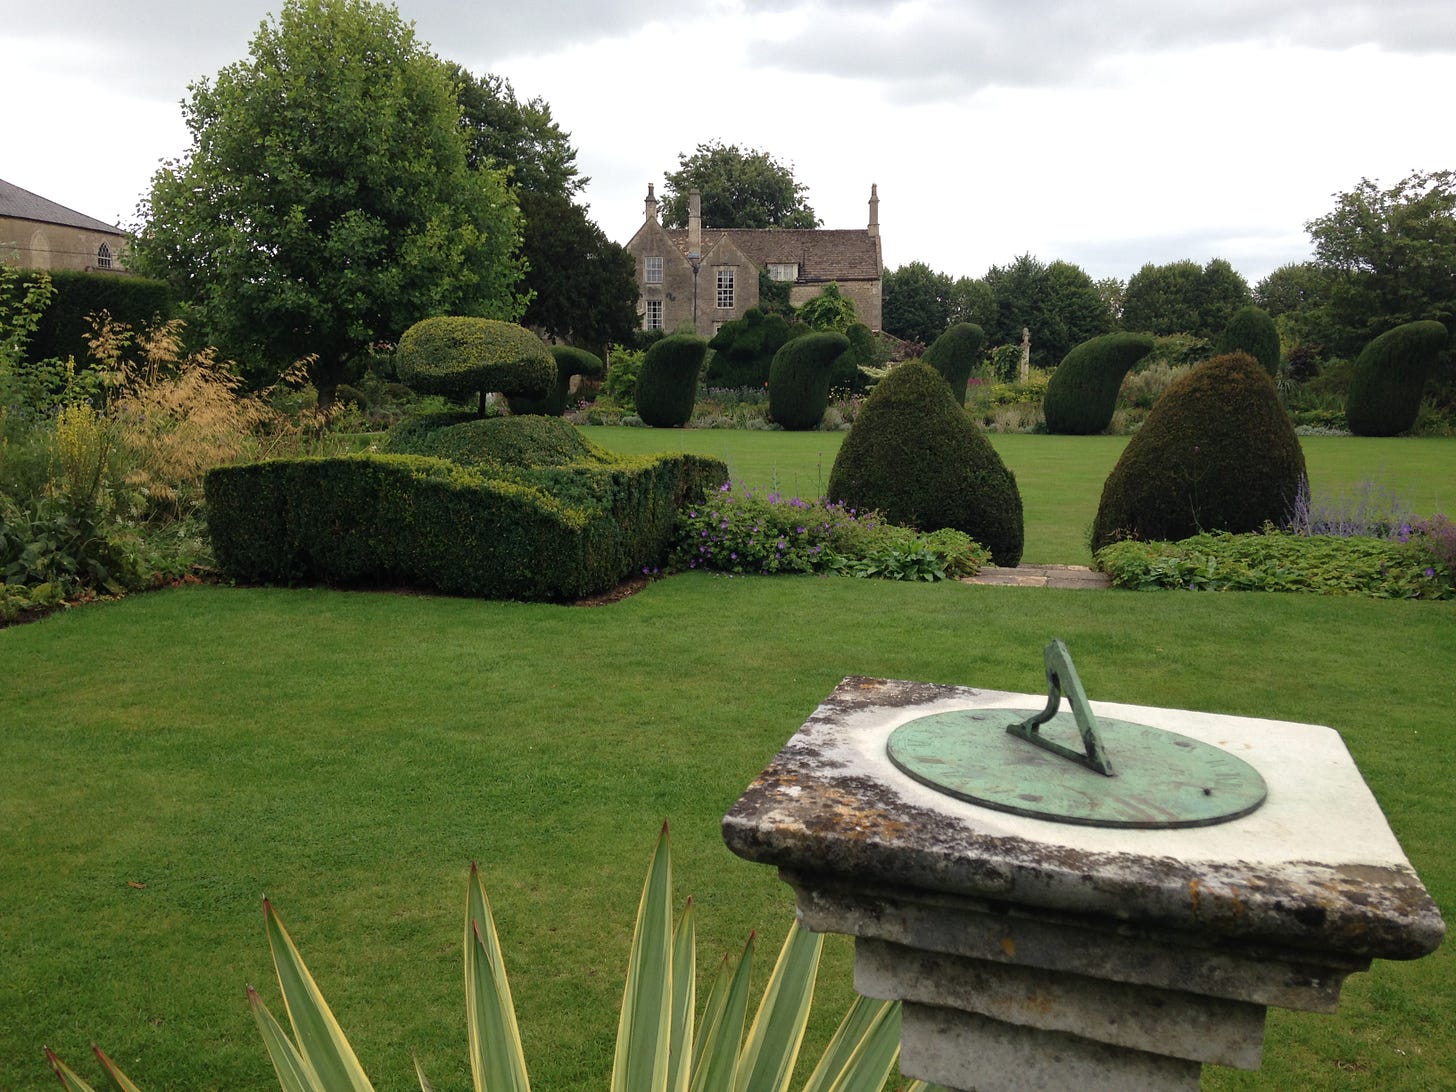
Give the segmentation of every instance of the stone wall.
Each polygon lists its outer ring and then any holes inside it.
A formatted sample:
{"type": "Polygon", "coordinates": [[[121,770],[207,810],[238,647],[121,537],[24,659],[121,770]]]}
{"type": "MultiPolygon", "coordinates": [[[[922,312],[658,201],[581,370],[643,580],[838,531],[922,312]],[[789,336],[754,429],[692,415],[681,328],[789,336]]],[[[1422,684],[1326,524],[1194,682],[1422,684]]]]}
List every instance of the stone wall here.
{"type": "Polygon", "coordinates": [[[110,250],[111,270],[123,270],[125,266],[125,237],[117,234],[14,218],[0,217],[0,261],[26,268],[47,270],[52,269],[92,270],[106,268],[99,258],[100,249],[103,244],[110,250]]]}

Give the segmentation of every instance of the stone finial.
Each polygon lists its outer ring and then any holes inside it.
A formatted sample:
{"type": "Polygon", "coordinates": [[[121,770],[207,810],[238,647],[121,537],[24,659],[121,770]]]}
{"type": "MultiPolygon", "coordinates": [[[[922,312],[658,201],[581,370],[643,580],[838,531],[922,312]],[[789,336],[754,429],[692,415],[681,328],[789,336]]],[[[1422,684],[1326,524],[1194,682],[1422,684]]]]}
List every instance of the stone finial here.
{"type": "Polygon", "coordinates": [[[645,214],[647,222],[656,222],[658,212],[653,183],[649,183],[648,190],[645,202],[645,214]]]}
{"type": "Polygon", "coordinates": [[[869,215],[868,232],[871,237],[879,238],[879,219],[878,215],[879,201],[877,193],[877,185],[872,183],[869,204],[869,215]]]}

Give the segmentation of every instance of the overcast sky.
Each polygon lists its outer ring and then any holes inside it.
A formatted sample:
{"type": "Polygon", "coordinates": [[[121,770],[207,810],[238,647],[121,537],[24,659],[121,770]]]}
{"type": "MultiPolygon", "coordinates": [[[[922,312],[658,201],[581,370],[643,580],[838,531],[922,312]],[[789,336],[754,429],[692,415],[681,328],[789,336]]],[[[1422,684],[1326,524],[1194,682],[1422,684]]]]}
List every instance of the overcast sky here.
{"type": "MultiPolygon", "coordinates": [[[[1305,222],[1332,209],[1334,195],[1369,177],[1390,186],[1414,170],[1456,169],[1452,76],[1456,69],[1456,4],[1449,0],[1224,0],[1190,3],[1173,0],[718,0],[510,0],[403,0],[399,10],[433,51],[474,71],[505,75],[521,97],[542,96],[577,148],[593,216],[611,238],[625,243],[642,221],[644,193],[698,144],[715,139],[767,151],[792,168],[826,227],[864,226],[871,183],[877,183],[886,268],[917,260],[953,275],[976,276],[1023,253],[1075,262],[1094,277],[1128,277],[1146,262],[1225,258],[1253,284],[1277,266],[1310,256],[1305,222]]],[[[1,178],[92,216],[129,226],[158,162],[184,154],[190,142],[178,108],[190,82],[244,57],[259,24],[282,0],[9,0],[0,19],[1,178]]]]}

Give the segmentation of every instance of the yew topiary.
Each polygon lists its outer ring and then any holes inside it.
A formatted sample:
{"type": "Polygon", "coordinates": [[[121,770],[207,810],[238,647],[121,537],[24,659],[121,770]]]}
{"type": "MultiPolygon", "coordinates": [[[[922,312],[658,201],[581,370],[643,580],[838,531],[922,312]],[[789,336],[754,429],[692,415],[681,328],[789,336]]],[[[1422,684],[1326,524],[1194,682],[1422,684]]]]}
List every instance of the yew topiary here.
{"type": "Polygon", "coordinates": [[[664,337],[649,348],[644,358],[635,386],[635,403],[638,415],[650,427],[681,427],[691,419],[707,347],[706,339],[689,334],[678,334],[664,337]]]}
{"type": "Polygon", "coordinates": [[[940,335],[926,352],[923,359],[938,371],[949,385],[959,404],[964,405],[970,376],[979,362],[986,337],[983,329],[978,325],[962,322],[952,326],[940,335]]]}
{"type": "Polygon", "coordinates": [[[1392,436],[1410,429],[1416,420],[1425,384],[1434,371],[1449,337],[1445,326],[1436,321],[1420,321],[1399,326],[1377,337],[1367,344],[1354,363],[1347,396],[1346,415],[1351,433],[1363,436],[1392,436]]]}
{"type": "Polygon", "coordinates": [[[850,348],[850,340],[843,334],[825,331],[808,334],[789,340],[775,354],[769,372],[769,417],[787,430],[811,430],[819,425],[828,407],[831,382],[836,361],[850,348]]]}
{"type": "Polygon", "coordinates": [[[1153,407],[1141,429],[1135,433],[1106,481],[1092,530],[1091,545],[1094,553],[1107,544],[1124,539],[1176,541],[1204,531],[1252,532],[1269,522],[1280,524],[1288,518],[1306,471],[1302,449],[1267,372],[1251,355],[1236,353],[1213,358],[1172,385],[1153,407]]]}
{"type": "Polygon", "coordinates": [[[590,378],[601,378],[605,373],[605,364],[599,357],[585,350],[570,346],[556,345],[548,349],[556,363],[556,381],[543,398],[531,398],[524,396],[510,397],[508,401],[512,414],[562,416],[565,412],[572,377],[579,375],[590,378]]]}
{"type": "Polygon", "coordinates": [[[939,373],[925,361],[910,361],[896,368],[880,381],[866,400],[833,465],[828,485],[828,497],[858,509],[878,509],[889,521],[927,531],[949,528],[966,533],[989,550],[996,565],[1017,566],[1022,553],[1024,533],[1021,498],[1014,478],[978,426],[964,411],[939,373]]]}
{"type": "Polygon", "coordinates": [[[1272,377],[1277,375],[1281,355],[1279,334],[1274,319],[1265,311],[1255,306],[1246,306],[1235,312],[1214,344],[1216,355],[1245,352],[1254,357],[1272,377]]]}
{"type": "Polygon", "coordinates": [[[411,326],[402,334],[396,352],[396,366],[401,380],[419,393],[442,395],[462,401],[479,394],[479,415],[484,416],[487,392],[530,398],[543,398],[550,389],[556,375],[556,364],[541,339],[525,328],[509,322],[474,317],[442,316],[426,319],[411,326]]]}
{"type": "Polygon", "coordinates": [[[1154,348],[1154,339],[1151,335],[1134,333],[1112,333],[1087,340],[1073,348],[1051,375],[1044,398],[1044,410],[1048,432],[1086,436],[1104,431],[1111,423],[1120,387],[1127,372],[1154,348]]]}

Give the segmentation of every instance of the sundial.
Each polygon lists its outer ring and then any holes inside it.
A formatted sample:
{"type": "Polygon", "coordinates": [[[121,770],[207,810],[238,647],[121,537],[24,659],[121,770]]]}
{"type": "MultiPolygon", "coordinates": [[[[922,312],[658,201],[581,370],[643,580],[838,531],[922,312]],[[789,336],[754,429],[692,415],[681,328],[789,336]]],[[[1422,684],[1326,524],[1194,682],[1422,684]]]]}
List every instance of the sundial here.
{"type": "Polygon", "coordinates": [[[910,721],[891,732],[886,749],[893,765],[917,781],[949,796],[1000,811],[1061,823],[1114,828],[1177,828],[1210,826],[1248,815],[1264,803],[1268,788],[1257,769],[1219,747],[1162,728],[1094,715],[1066,645],[1055,639],[1044,650],[1049,695],[1045,709],[968,709],[934,713],[910,721]],[[1071,712],[1058,712],[1065,695],[1071,712]]]}

